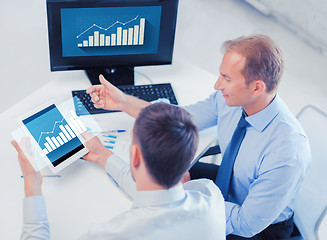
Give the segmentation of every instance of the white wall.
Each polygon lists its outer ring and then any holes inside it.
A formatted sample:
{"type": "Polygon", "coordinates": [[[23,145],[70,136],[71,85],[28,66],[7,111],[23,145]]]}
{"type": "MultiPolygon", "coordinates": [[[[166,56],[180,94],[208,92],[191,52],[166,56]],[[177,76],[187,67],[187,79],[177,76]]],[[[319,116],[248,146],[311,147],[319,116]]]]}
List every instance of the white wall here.
{"type": "Polygon", "coordinates": [[[264,14],[271,15],[276,18],[279,22],[292,31],[298,36],[322,53],[327,55],[327,24],[326,26],[327,18],[327,0],[272,0],[244,0],[264,13],[264,14]]]}
{"type": "MultiPolygon", "coordinates": [[[[273,38],[283,51],[285,59],[285,70],[279,90],[280,94],[295,115],[304,105],[313,104],[327,112],[327,57],[323,55],[320,51],[305,42],[295,34],[271,16],[266,16],[242,0],[180,0],[175,46],[175,56],[182,58],[218,76],[219,70],[219,66],[222,56],[220,48],[223,41],[245,35],[260,33],[269,35],[273,38]]],[[[201,78],[198,83],[201,84],[201,78]]]]}
{"type": "MultiPolygon", "coordinates": [[[[327,111],[327,66],[327,58],[318,51],[299,39],[299,37],[276,21],[273,17],[264,15],[253,8],[242,0],[180,0],[174,52],[174,57],[182,58],[218,76],[221,54],[220,47],[223,41],[243,35],[255,33],[262,33],[270,35],[278,44],[284,52],[286,63],[286,70],[280,88],[280,94],[290,107],[293,112],[297,113],[301,107],[307,104],[314,104],[327,111]]],[[[15,103],[24,98],[48,82],[62,72],[50,73],[45,0],[32,1],[12,0],[10,1],[0,1],[0,27],[2,31],[0,42],[0,72],[1,76],[0,85],[1,92],[0,99],[0,113],[15,103]],[[31,62],[36,51],[40,57],[35,63],[31,62]],[[16,33],[20,33],[20,37],[16,37],[16,33]]],[[[295,2],[295,0],[274,0],[269,2],[281,1],[290,2],[295,2]]],[[[307,14],[316,14],[316,11],[308,9],[307,14]]],[[[317,20],[319,24],[324,26],[326,21],[317,20]]],[[[310,0],[310,2],[322,2],[326,0],[310,0]]],[[[295,5],[307,0],[296,1],[295,5]]]]}

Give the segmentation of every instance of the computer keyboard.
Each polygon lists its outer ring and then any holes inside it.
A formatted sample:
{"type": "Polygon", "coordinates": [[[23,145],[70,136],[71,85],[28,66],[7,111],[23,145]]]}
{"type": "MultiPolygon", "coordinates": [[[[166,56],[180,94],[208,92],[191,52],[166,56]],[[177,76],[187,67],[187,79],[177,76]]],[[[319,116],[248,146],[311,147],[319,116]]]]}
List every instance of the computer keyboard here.
{"type": "MultiPolygon", "coordinates": [[[[146,101],[152,101],[156,100],[160,98],[164,98],[169,100],[171,104],[178,105],[174,92],[170,83],[166,83],[162,84],[140,85],[126,85],[117,87],[125,93],[136,97],[146,101]]],[[[90,95],[86,93],[86,90],[73,90],[72,94],[74,98],[74,103],[77,116],[78,115],[97,114],[101,113],[118,112],[109,110],[95,108],[91,99],[90,95]]]]}

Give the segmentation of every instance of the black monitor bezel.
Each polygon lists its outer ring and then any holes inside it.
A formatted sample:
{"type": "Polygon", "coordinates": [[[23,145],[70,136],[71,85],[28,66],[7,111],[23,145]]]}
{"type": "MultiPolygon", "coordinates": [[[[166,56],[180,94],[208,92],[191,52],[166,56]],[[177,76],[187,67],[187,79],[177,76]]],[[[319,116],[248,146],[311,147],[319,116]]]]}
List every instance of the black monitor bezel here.
{"type": "Polygon", "coordinates": [[[126,66],[128,67],[154,65],[171,64],[172,62],[178,6],[178,0],[92,0],[69,0],[65,1],[61,0],[47,0],[48,35],[49,40],[50,66],[51,71],[78,70],[86,70],[96,68],[105,68],[126,66]],[[61,25],[60,9],[65,8],[77,8],[100,7],[118,7],[141,6],[162,6],[161,23],[159,37],[158,51],[157,54],[141,54],[119,55],[71,57],[62,57],[61,30],[61,25]],[[166,27],[161,27],[164,23],[166,27]],[[59,22],[60,24],[55,24],[59,22]]]}

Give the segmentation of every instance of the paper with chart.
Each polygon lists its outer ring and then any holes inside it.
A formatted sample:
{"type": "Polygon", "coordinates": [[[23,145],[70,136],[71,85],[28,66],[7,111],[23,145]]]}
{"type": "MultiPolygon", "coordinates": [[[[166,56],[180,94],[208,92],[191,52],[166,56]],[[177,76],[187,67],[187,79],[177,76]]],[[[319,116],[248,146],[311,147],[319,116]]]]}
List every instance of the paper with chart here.
{"type": "Polygon", "coordinates": [[[131,133],[131,129],[127,130],[115,130],[107,131],[102,133],[98,136],[103,145],[109,149],[114,153],[124,160],[125,162],[129,163],[129,158],[130,158],[129,154],[129,150],[131,143],[132,138],[131,133]]]}

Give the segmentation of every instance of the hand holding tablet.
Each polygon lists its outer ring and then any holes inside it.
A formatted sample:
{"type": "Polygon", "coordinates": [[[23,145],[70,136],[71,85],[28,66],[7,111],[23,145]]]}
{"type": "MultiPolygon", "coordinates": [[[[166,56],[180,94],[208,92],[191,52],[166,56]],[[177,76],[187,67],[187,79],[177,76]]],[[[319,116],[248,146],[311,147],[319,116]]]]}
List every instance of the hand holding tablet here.
{"type": "Polygon", "coordinates": [[[23,126],[19,129],[13,132],[12,134],[17,143],[20,143],[20,139],[28,137],[30,138],[30,145],[28,149],[23,146],[20,147],[24,153],[28,152],[33,152],[34,157],[27,157],[36,171],[38,171],[47,166],[48,166],[53,173],[56,173],[63,169],[89,152],[85,145],[85,140],[82,135],[88,129],[91,127],[97,131],[102,131],[91,116],[83,116],[84,121],[74,113],[75,111],[71,99],[71,104],[66,103],[62,104],[58,107],[53,103],[29,116],[21,120],[23,126]]]}

